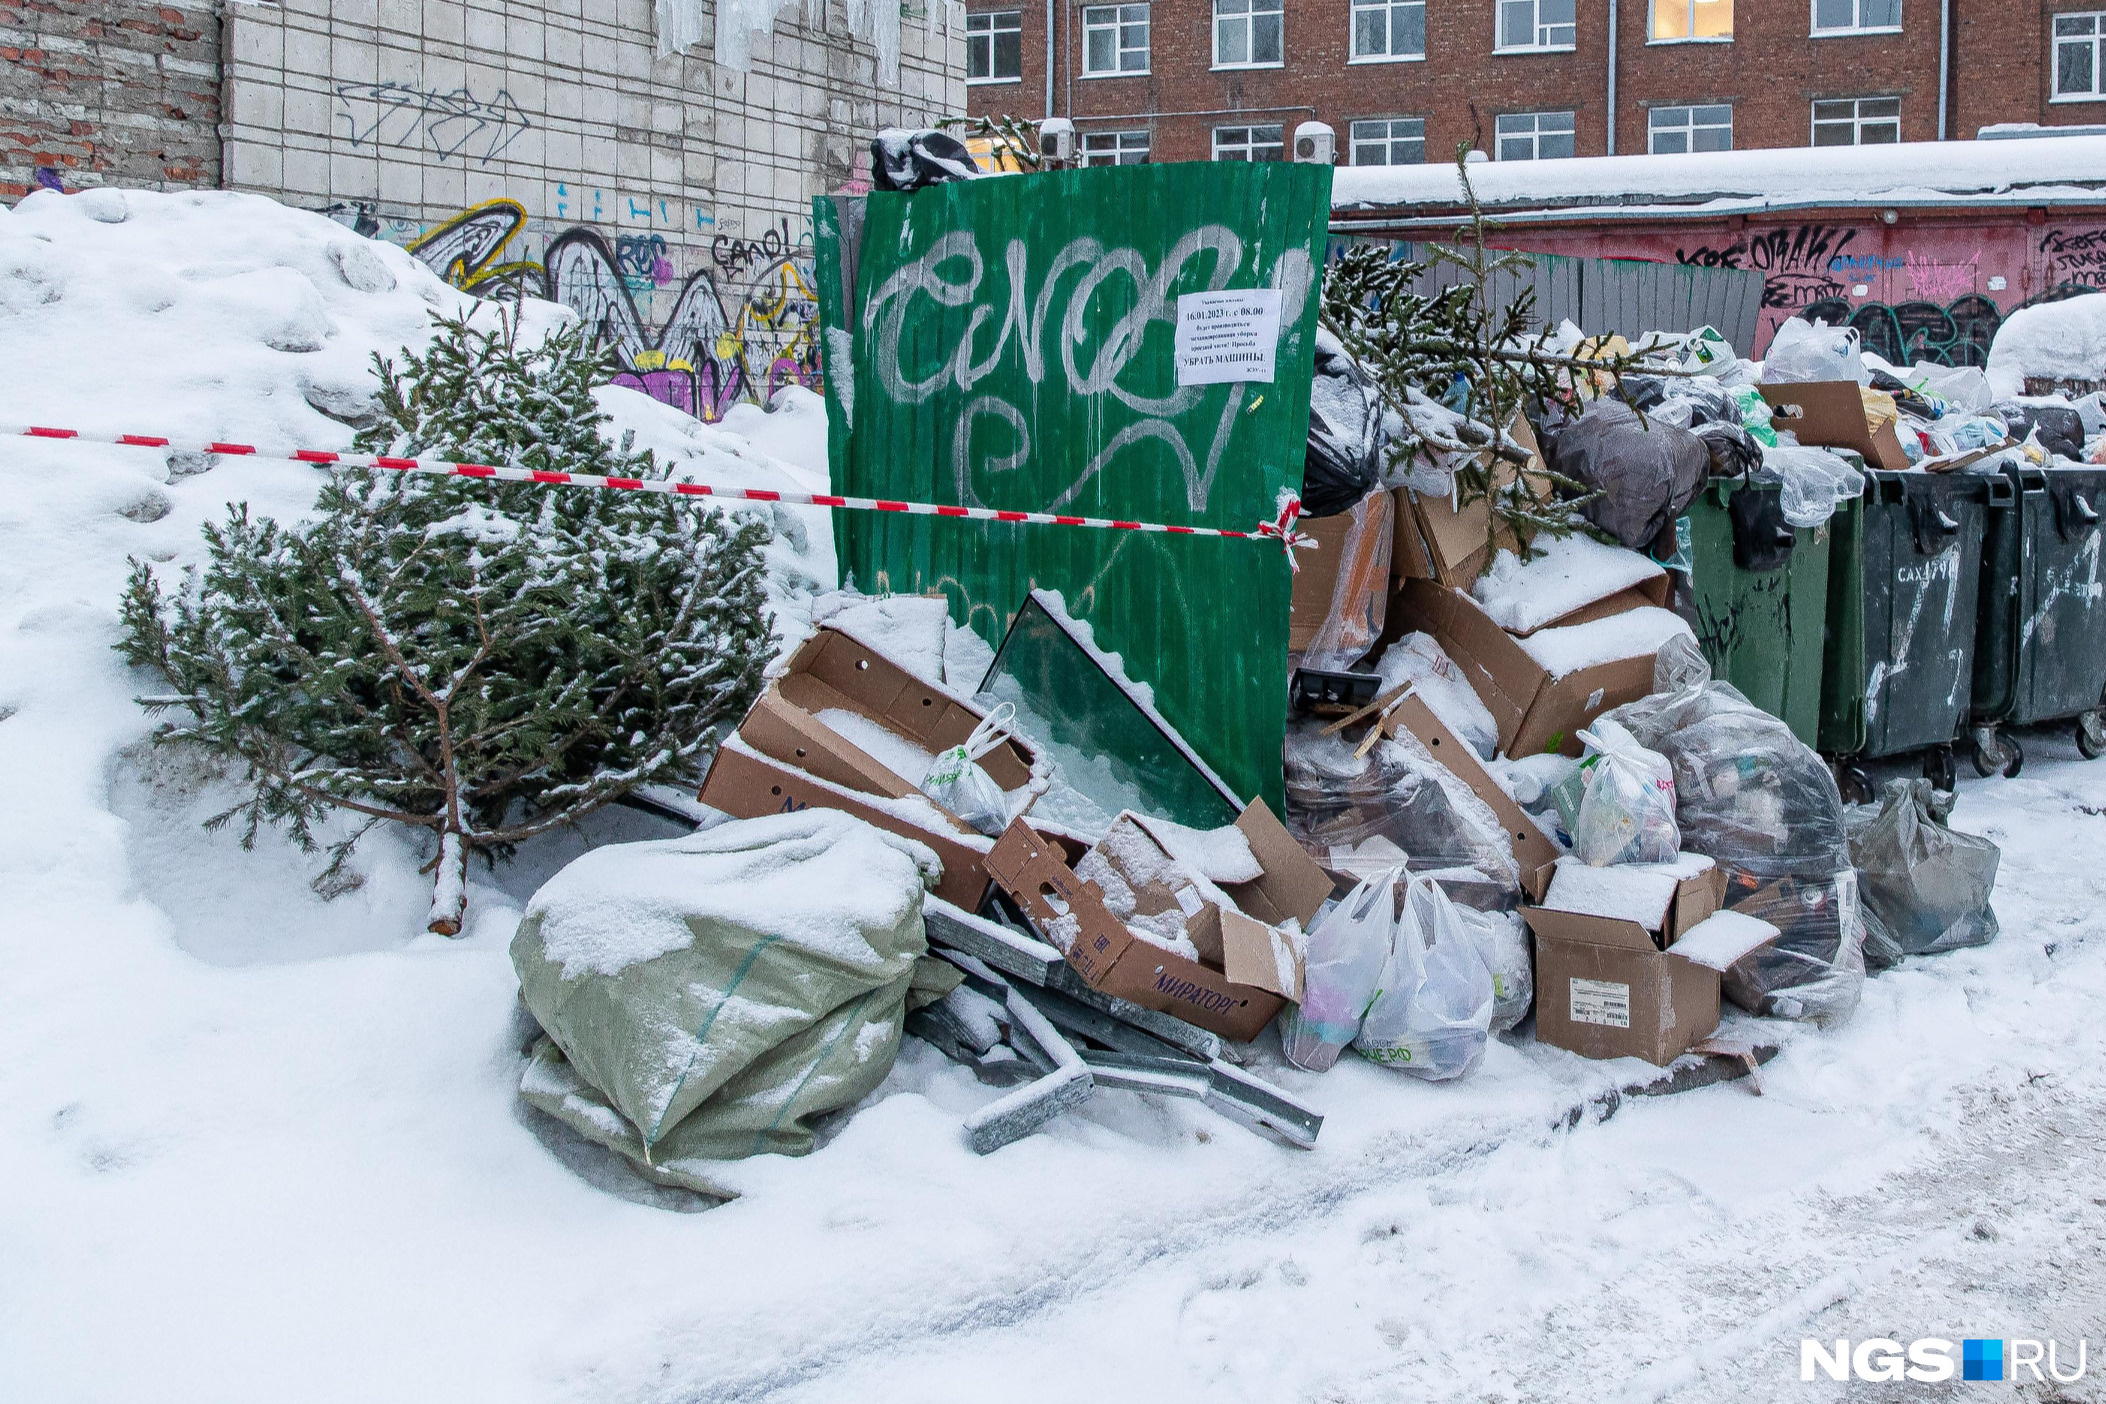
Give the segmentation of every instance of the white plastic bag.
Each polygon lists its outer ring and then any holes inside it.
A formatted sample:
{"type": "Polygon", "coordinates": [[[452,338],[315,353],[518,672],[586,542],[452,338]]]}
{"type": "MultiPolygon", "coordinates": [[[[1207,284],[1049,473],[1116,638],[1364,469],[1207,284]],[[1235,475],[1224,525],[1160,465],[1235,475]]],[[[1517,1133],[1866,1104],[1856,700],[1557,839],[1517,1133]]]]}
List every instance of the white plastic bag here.
{"type": "Polygon", "coordinates": [[[1764,360],[1764,377],[1767,382],[1854,381],[1861,385],[1869,384],[1869,374],[1864,367],[1859,334],[1855,328],[1817,325],[1795,316],[1779,326],[1764,360]]]}
{"type": "Polygon", "coordinates": [[[1014,705],[1004,702],[988,713],[975,727],[966,742],[937,754],[918,789],[928,798],[984,836],[999,837],[1010,821],[1008,796],[976,761],[1009,739],[1015,716],[1014,705]]]}
{"type": "Polygon", "coordinates": [[[1395,925],[1394,889],[1404,870],[1396,867],[1379,876],[1363,880],[1314,927],[1306,941],[1302,1000],[1281,1015],[1281,1035],[1284,1055],[1297,1066],[1316,1073],[1329,1070],[1356,1035],[1390,957],[1395,925]]]}
{"type": "Polygon", "coordinates": [[[1481,1059],[1488,1040],[1495,1002],[1492,976],[1475,941],[1448,898],[1432,883],[1421,878],[1411,883],[1382,982],[1353,1045],[1368,1060],[1429,1081],[1450,1080],[1467,1074],[1481,1059]]]}
{"type": "Polygon", "coordinates": [[[1524,921],[1518,912],[1483,912],[1459,905],[1453,908],[1468,930],[1491,976],[1494,1002],[1490,1031],[1495,1034],[1510,1031],[1526,1016],[1533,1000],[1533,979],[1529,944],[1524,921]]]}
{"type": "Polygon", "coordinates": [[[1593,728],[1578,735],[1601,760],[1586,770],[1585,791],[1580,801],[1573,832],[1573,852],[1592,867],[1623,863],[1661,863],[1674,861],[1680,852],[1680,837],[1675,816],[1675,791],[1672,767],[1664,756],[1643,747],[1617,722],[1598,719],[1593,728]]]}
{"type": "Polygon", "coordinates": [[[1762,469],[1754,476],[1757,482],[1780,482],[1780,509],[1786,520],[1796,527],[1811,528],[1826,524],[1842,502],[1861,496],[1865,486],[1864,474],[1845,458],[1824,448],[1791,445],[1764,448],[1762,469]]]}

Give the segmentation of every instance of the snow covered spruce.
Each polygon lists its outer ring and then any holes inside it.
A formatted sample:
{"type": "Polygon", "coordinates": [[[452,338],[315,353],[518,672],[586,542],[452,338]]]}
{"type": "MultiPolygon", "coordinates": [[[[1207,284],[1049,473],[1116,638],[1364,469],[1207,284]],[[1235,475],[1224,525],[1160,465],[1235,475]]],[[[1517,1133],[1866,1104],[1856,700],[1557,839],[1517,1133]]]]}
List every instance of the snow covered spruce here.
{"type": "MultiPolygon", "coordinates": [[[[333,807],[364,816],[367,822],[331,846],[332,874],[373,824],[390,821],[431,831],[435,879],[429,929],[455,936],[465,920],[467,857],[506,858],[521,841],[571,822],[643,785],[690,780],[756,694],[773,649],[763,589],[764,524],[656,495],[574,491],[349,470],[324,484],[311,521],[287,526],[238,506],[203,531],[209,559],[170,592],[151,565],[135,560],[123,603],[125,657],[162,675],[174,690],[140,698],[149,709],[180,714],[155,739],[193,743],[245,769],[245,799],[208,822],[245,821],[245,847],[266,821],[283,824],[296,844],[315,847],[314,824],[333,807]]],[[[575,323],[538,340],[522,336],[516,317],[488,310],[441,321],[427,350],[374,361],[380,384],[376,422],[359,436],[361,450],[628,477],[657,476],[653,455],[608,444],[592,389],[608,375],[589,328],[575,323]]]]}

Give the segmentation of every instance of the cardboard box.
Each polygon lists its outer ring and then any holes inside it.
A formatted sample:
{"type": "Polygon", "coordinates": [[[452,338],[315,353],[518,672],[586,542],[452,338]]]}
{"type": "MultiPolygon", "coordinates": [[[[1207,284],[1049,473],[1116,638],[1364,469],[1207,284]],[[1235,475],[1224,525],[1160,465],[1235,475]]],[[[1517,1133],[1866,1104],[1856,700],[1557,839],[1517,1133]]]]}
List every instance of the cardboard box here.
{"type": "Polygon", "coordinates": [[[1087,850],[1072,840],[1041,833],[1020,819],[1012,823],[987,859],[990,873],[1042,928],[1068,913],[1076,919],[1078,932],[1065,958],[1085,981],[1100,991],[1177,1017],[1239,1043],[1255,1037],[1287,1001],[1299,994],[1299,977],[1284,981],[1275,955],[1273,927],[1291,917],[1307,926],[1332,890],[1332,883],[1261,802],[1252,802],[1237,821],[1263,871],[1253,882],[1220,885],[1241,910],[1228,912],[1207,901],[1188,927],[1194,944],[1204,952],[1219,949],[1220,968],[1214,968],[1141,940],[1106,909],[1100,890],[1073,871],[1087,850]]]}
{"type": "Polygon", "coordinates": [[[1428,748],[1429,752],[1469,787],[1492,811],[1511,840],[1523,890],[1534,900],[1541,900],[1560,849],[1536,825],[1481,764],[1468,744],[1453,734],[1418,696],[1409,694],[1384,721],[1384,730],[1392,736],[1407,730],[1428,748]]]}
{"type": "Polygon", "coordinates": [[[1863,456],[1868,466],[1893,471],[1905,471],[1911,466],[1891,422],[1883,423],[1876,432],[1870,429],[1859,387],[1855,381],[1824,381],[1757,385],[1757,390],[1773,410],[1773,428],[1792,431],[1802,445],[1853,449],[1863,456]]]}
{"type": "Polygon", "coordinates": [[[1297,552],[1298,569],[1291,578],[1289,652],[1302,653],[1310,648],[1335,609],[1359,625],[1348,630],[1345,646],[1361,641],[1362,648],[1373,644],[1382,631],[1390,580],[1395,532],[1391,495],[1377,491],[1351,511],[1324,518],[1302,519],[1296,528],[1316,539],[1316,548],[1297,552]]]}
{"type": "Polygon", "coordinates": [[[1531,629],[1512,631],[1514,637],[1527,638],[1545,630],[1581,624],[1608,617],[1641,607],[1669,607],[1672,590],[1672,579],[1663,571],[1641,582],[1576,608],[1531,629]]]}
{"type": "Polygon", "coordinates": [[[1715,865],[1676,883],[1657,931],[1631,920],[1535,906],[1524,909],[1524,918],[1536,937],[1536,1036],[1541,1042],[1597,1059],[1631,1056],[1664,1067],[1716,1030],[1720,1016],[1720,973],[1736,959],[1776,936],[1776,928],[1728,913],[1719,922],[1734,924],[1713,940],[1704,925],[1718,911],[1726,886],[1725,873],[1715,865]]]}
{"type": "Polygon", "coordinates": [[[1554,750],[1577,756],[1584,749],[1576,733],[1604,711],[1651,693],[1655,662],[1653,654],[1601,663],[1555,679],[1465,593],[1425,580],[1404,580],[1391,604],[1385,640],[1418,630],[1432,635],[1462,672],[1494,718],[1501,752],[1515,758],[1554,750]]]}
{"type": "MultiPolygon", "coordinates": [[[[942,861],[943,873],[934,895],[968,911],[978,910],[991,884],[986,851],[973,845],[986,842],[985,838],[946,835],[880,807],[879,797],[865,796],[764,756],[734,735],[720,747],[698,797],[700,801],[737,818],[754,818],[815,807],[840,810],[881,828],[928,845],[942,861]]],[[[943,815],[932,803],[926,806],[933,819],[943,815]]]]}
{"type": "MultiPolygon", "coordinates": [[[[1494,541],[1487,536],[1491,517],[1490,504],[1480,499],[1457,510],[1452,497],[1423,494],[1407,488],[1395,489],[1396,541],[1393,553],[1394,572],[1401,578],[1429,579],[1449,588],[1467,591],[1489,566],[1494,541]]],[[[1528,465],[1518,466],[1500,461],[1494,473],[1495,484],[1505,485],[1525,474],[1535,475],[1539,484],[1546,471],[1537,441],[1526,418],[1516,413],[1506,431],[1530,456],[1528,465]]],[[[1501,522],[1495,544],[1501,549],[1514,550],[1519,546],[1510,529],[1501,522]]]]}

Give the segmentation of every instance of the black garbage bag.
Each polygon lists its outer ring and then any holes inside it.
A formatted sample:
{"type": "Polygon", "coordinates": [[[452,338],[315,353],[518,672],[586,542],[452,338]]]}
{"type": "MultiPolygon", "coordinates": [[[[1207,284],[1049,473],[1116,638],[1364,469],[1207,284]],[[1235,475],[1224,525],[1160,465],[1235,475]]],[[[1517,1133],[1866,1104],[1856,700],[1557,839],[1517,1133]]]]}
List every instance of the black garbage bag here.
{"type": "Polygon", "coordinates": [[[2074,406],[2063,404],[2033,404],[2007,399],[1992,406],[1990,412],[2005,422],[2013,436],[2022,441],[2033,431],[2037,430],[2041,447],[2053,455],[2082,461],[2085,433],[2081,414],[2074,406]]]}
{"type": "Polygon", "coordinates": [[[1316,336],[1310,419],[1302,496],[1302,515],[1310,517],[1333,516],[1349,510],[1375,486],[1381,473],[1381,402],[1361,369],[1334,335],[1319,327],[1316,336]]]}
{"type": "Polygon", "coordinates": [[[1677,821],[1685,850],[1713,857],[1728,876],[1726,906],[1777,925],[1781,937],[1730,967],[1722,983],[1728,999],[1762,1015],[1827,1023],[1846,1019],[1859,1002],[1864,977],[1863,928],[1840,795],[1827,765],[1780,720],[1758,709],[1729,684],[1714,681],[1691,640],[1679,637],[1663,648],[1656,666],[1656,693],[1604,714],[1627,728],[1640,744],[1667,757],[1675,773],[1677,821]]]}
{"type": "Polygon", "coordinates": [[[1885,392],[1894,399],[1897,409],[1902,413],[1928,420],[1940,417],[1939,409],[1920,393],[1889,372],[1875,369],[1871,371],[1871,388],[1885,392]]]}
{"type": "Polygon", "coordinates": [[[1642,423],[1636,411],[1619,400],[1605,398],[1590,406],[1583,415],[1558,430],[1553,439],[1551,465],[1555,471],[1599,490],[1600,495],[1582,505],[1582,515],[1630,549],[1643,550],[1691,504],[1703,485],[1711,460],[1706,444],[1688,431],[1663,422],[1642,423]]]}
{"type": "Polygon", "coordinates": [[[1737,422],[1714,420],[1695,426],[1691,431],[1705,446],[1710,457],[1710,475],[1714,477],[1746,477],[1760,470],[1763,462],[1762,445],[1737,422]]]}
{"type": "Polygon", "coordinates": [[[966,146],[954,136],[937,129],[912,130],[889,128],[881,130],[871,143],[873,183],[878,190],[906,192],[941,183],[974,179],[981,174],[966,146]]]}
{"type": "Polygon", "coordinates": [[[1920,779],[1891,780],[1882,790],[1879,806],[1854,806],[1847,817],[1850,852],[1858,871],[1866,928],[1866,959],[1875,968],[1886,968],[1908,955],[1925,955],[1989,943],[2000,929],[1990,903],[2001,853],[1991,840],[1952,831],[1935,814],[1931,781],[1920,779]]]}

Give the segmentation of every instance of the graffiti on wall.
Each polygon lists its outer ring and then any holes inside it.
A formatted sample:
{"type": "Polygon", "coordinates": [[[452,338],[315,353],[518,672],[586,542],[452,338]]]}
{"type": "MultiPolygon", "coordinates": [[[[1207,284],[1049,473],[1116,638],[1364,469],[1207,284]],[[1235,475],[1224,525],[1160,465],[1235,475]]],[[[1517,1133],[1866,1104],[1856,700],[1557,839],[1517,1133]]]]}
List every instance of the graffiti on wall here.
{"type": "Polygon", "coordinates": [[[1848,252],[1859,231],[1829,225],[1807,224],[1754,232],[1726,247],[1702,246],[1676,251],[1676,261],[1689,266],[1755,270],[1765,275],[1764,308],[1795,308],[1813,300],[1840,295],[1844,290],[1838,265],[1856,260],[1848,252]]]}
{"type": "Polygon", "coordinates": [[[595,328],[622,368],[616,381],[712,423],[742,399],[765,404],[787,384],[819,388],[818,312],[807,247],[793,241],[786,222],[753,243],[760,253],[727,259],[712,246],[712,268],[699,268],[681,279],[673,262],[674,251],[660,234],[618,234],[611,240],[593,227],[573,227],[551,237],[539,258],[514,256],[512,248],[530,222],[520,202],[499,198],[471,208],[407,241],[409,251],[457,287],[488,297],[540,296],[568,305],[595,328]],[[671,311],[655,329],[637,303],[638,295],[670,292],[671,311]]]}
{"type": "Polygon", "coordinates": [[[427,147],[443,160],[465,155],[486,166],[532,125],[508,90],[499,89],[488,99],[477,98],[465,87],[448,92],[428,91],[393,81],[372,83],[345,83],[337,85],[338,115],[347,125],[348,143],[356,149],[368,143],[427,147]]]}

